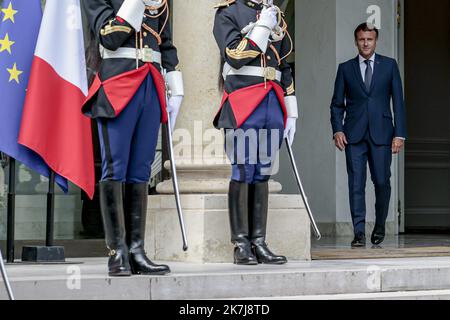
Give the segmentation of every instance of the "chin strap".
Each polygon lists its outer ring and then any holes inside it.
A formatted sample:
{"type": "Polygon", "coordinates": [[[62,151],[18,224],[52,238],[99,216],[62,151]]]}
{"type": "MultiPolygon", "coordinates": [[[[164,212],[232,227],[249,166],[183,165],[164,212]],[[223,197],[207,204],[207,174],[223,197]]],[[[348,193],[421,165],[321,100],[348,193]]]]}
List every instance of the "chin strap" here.
{"type": "Polygon", "coordinates": [[[166,12],[167,12],[165,20],[162,27],[161,28],[159,33],[143,22],[142,27],[153,35],[157,40],[158,45],[161,45],[162,42],[161,35],[165,28],[167,24],[169,19],[170,11],[169,6],[167,0],[163,0],[159,1],[145,1],[151,3],[156,3],[152,5],[146,5],[146,10],[149,10],[150,14],[144,13],[144,15],[148,18],[154,19],[159,17],[166,12]],[[162,8],[160,12],[158,11],[162,8]]]}

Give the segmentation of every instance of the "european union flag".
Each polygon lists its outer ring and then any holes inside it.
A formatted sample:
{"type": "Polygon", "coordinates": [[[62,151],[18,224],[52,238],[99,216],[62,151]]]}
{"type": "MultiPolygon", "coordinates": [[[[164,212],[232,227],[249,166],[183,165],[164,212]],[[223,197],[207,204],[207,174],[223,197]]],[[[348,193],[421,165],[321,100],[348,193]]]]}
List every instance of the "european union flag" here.
{"type": "MultiPolygon", "coordinates": [[[[0,151],[19,161],[44,176],[49,176],[49,168],[41,157],[29,149],[18,144],[18,140],[26,91],[42,17],[41,0],[4,0],[0,13],[0,151]]],[[[67,181],[60,176],[56,176],[56,182],[67,192],[67,181]]]]}

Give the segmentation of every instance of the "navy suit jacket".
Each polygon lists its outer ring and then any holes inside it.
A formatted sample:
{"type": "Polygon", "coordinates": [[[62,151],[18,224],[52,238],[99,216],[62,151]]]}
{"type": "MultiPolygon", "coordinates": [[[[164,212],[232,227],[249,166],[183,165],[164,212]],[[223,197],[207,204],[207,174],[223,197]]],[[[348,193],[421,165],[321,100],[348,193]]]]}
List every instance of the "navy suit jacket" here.
{"type": "Polygon", "coordinates": [[[339,65],[331,107],[331,121],[333,133],[344,132],[349,144],[354,144],[362,141],[368,129],[374,143],[378,145],[391,145],[394,137],[407,137],[406,128],[406,119],[402,83],[397,62],[393,59],[376,54],[371,89],[367,90],[362,78],[359,60],[359,56],[339,65]],[[394,119],[391,110],[391,97],[393,102],[394,119]]]}

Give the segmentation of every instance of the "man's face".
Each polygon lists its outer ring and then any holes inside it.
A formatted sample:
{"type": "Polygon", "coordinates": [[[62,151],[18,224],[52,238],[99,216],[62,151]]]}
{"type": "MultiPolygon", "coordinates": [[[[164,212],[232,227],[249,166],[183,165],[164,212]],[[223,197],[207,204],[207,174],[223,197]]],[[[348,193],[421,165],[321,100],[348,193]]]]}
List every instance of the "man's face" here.
{"type": "Polygon", "coordinates": [[[375,53],[377,42],[377,36],[375,31],[360,31],[357,33],[356,46],[358,47],[359,53],[362,56],[367,59],[368,59],[375,53]]]}

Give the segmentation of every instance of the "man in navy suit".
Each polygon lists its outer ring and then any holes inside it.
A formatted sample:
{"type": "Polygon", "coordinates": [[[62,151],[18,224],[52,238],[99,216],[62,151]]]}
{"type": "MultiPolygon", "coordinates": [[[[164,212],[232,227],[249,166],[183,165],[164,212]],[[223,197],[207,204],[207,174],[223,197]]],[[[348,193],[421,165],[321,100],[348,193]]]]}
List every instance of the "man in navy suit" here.
{"type": "Polygon", "coordinates": [[[366,246],[365,229],[365,220],[366,214],[365,195],[367,164],[368,163],[375,188],[376,200],[376,223],[370,241],[375,245],[379,245],[384,241],[385,233],[385,223],[388,215],[391,190],[390,185],[392,154],[398,154],[403,147],[406,136],[406,120],[402,84],[399,69],[395,60],[375,53],[379,32],[374,26],[364,22],[355,29],[355,42],[359,52],[357,57],[340,65],[338,69],[334,93],[331,105],[331,121],[336,147],[341,151],[345,151],[347,165],[350,205],[355,236],[351,247],[362,247],[366,246]],[[394,118],[391,111],[391,98],[393,103],[394,118]]]}

